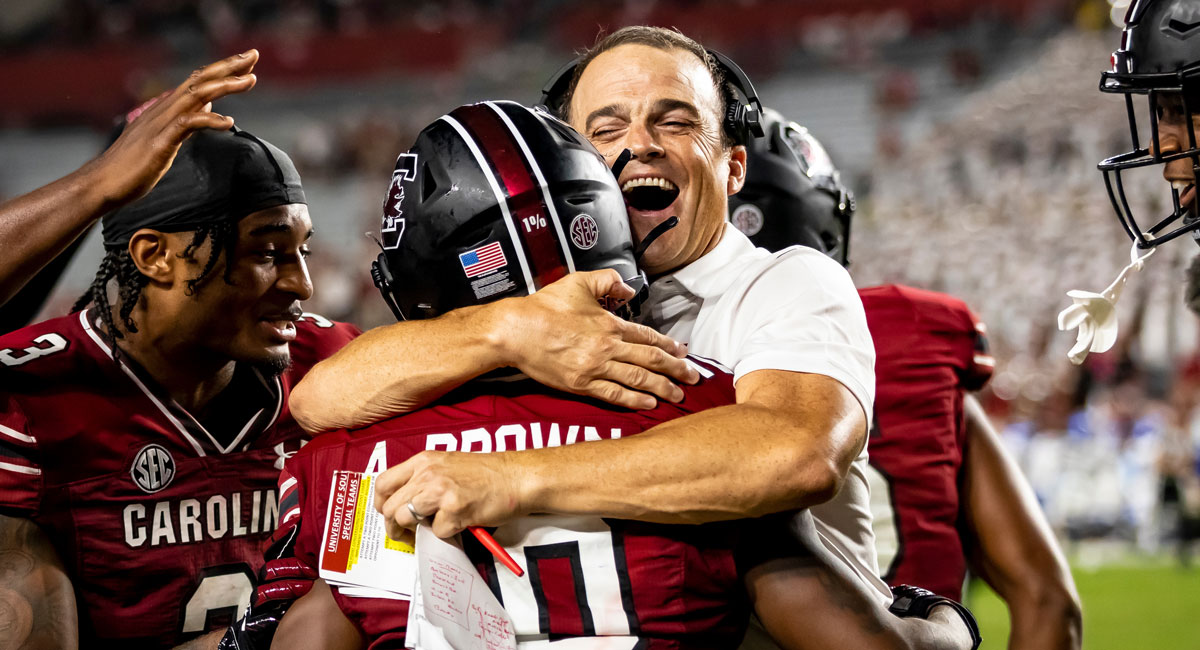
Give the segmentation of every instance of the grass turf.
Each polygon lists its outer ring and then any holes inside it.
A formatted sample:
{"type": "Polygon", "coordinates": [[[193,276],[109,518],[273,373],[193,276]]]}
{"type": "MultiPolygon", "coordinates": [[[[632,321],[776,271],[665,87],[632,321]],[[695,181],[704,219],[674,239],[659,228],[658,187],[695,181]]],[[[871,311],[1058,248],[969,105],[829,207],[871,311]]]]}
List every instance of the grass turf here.
{"type": "MultiPolygon", "coordinates": [[[[1073,573],[1083,606],[1084,627],[1083,650],[1200,650],[1200,566],[1185,570],[1177,565],[1156,564],[1147,566],[1109,566],[1096,569],[1074,568],[1073,573]]],[[[978,619],[984,640],[981,649],[1002,650],[1007,647],[1008,614],[1004,603],[981,581],[974,580],[968,594],[968,604],[978,619]]]]}

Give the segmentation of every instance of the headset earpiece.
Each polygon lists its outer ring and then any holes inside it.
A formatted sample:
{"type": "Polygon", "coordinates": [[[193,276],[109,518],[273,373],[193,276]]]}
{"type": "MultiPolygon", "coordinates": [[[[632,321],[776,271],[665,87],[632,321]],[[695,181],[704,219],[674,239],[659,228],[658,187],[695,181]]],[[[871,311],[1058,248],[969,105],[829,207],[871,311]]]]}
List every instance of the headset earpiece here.
{"type": "Polygon", "coordinates": [[[764,137],[764,131],[761,123],[762,105],[752,83],[744,71],[729,57],[715,50],[709,49],[708,54],[713,57],[725,74],[726,80],[742,97],[734,96],[728,104],[724,126],[726,131],[736,144],[748,144],[752,138],[764,137]]]}

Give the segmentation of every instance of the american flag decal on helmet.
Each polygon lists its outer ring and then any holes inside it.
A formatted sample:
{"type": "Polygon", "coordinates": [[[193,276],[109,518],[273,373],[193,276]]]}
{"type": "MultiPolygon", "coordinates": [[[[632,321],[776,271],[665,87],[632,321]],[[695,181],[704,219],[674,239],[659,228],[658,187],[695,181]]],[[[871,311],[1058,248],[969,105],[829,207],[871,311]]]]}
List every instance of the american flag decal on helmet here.
{"type": "Polygon", "coordinates": [[[471,278],[486,274],[504,267],[508,263],[501,246],[499,242],[494,242],[458,255],[466,277],[471,278]]]}

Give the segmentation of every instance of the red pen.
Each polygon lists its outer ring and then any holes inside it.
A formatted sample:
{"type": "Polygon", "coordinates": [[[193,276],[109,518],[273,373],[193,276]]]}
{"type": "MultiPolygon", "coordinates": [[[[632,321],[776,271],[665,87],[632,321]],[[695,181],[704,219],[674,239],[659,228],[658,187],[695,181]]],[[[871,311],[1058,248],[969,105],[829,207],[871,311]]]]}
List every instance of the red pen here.
{"type": "Polygon", "coordinates": [[[468,526],[468,528],[478,541],[486,547],[493,555],[498,560],[514,573],[518,577],[523,576],[524,571],[507,552],[486,530],[481,527],[475,526],[468,526]]]}

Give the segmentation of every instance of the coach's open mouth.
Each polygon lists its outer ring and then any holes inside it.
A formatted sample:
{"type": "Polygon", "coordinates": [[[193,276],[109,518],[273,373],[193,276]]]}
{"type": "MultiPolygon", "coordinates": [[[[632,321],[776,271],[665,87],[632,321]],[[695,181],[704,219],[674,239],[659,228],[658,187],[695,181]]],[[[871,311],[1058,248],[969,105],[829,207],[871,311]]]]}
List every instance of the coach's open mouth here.
{"type": "Polygon", "coordinates": [[[625,198],[626,205],[634,210],[644,213],[661,211],[669,207],[679,195],[679,190],[675,184],[667,179],[659,177],[643,177],[629,180],[624,183],[621,188],[625,198]]]}

